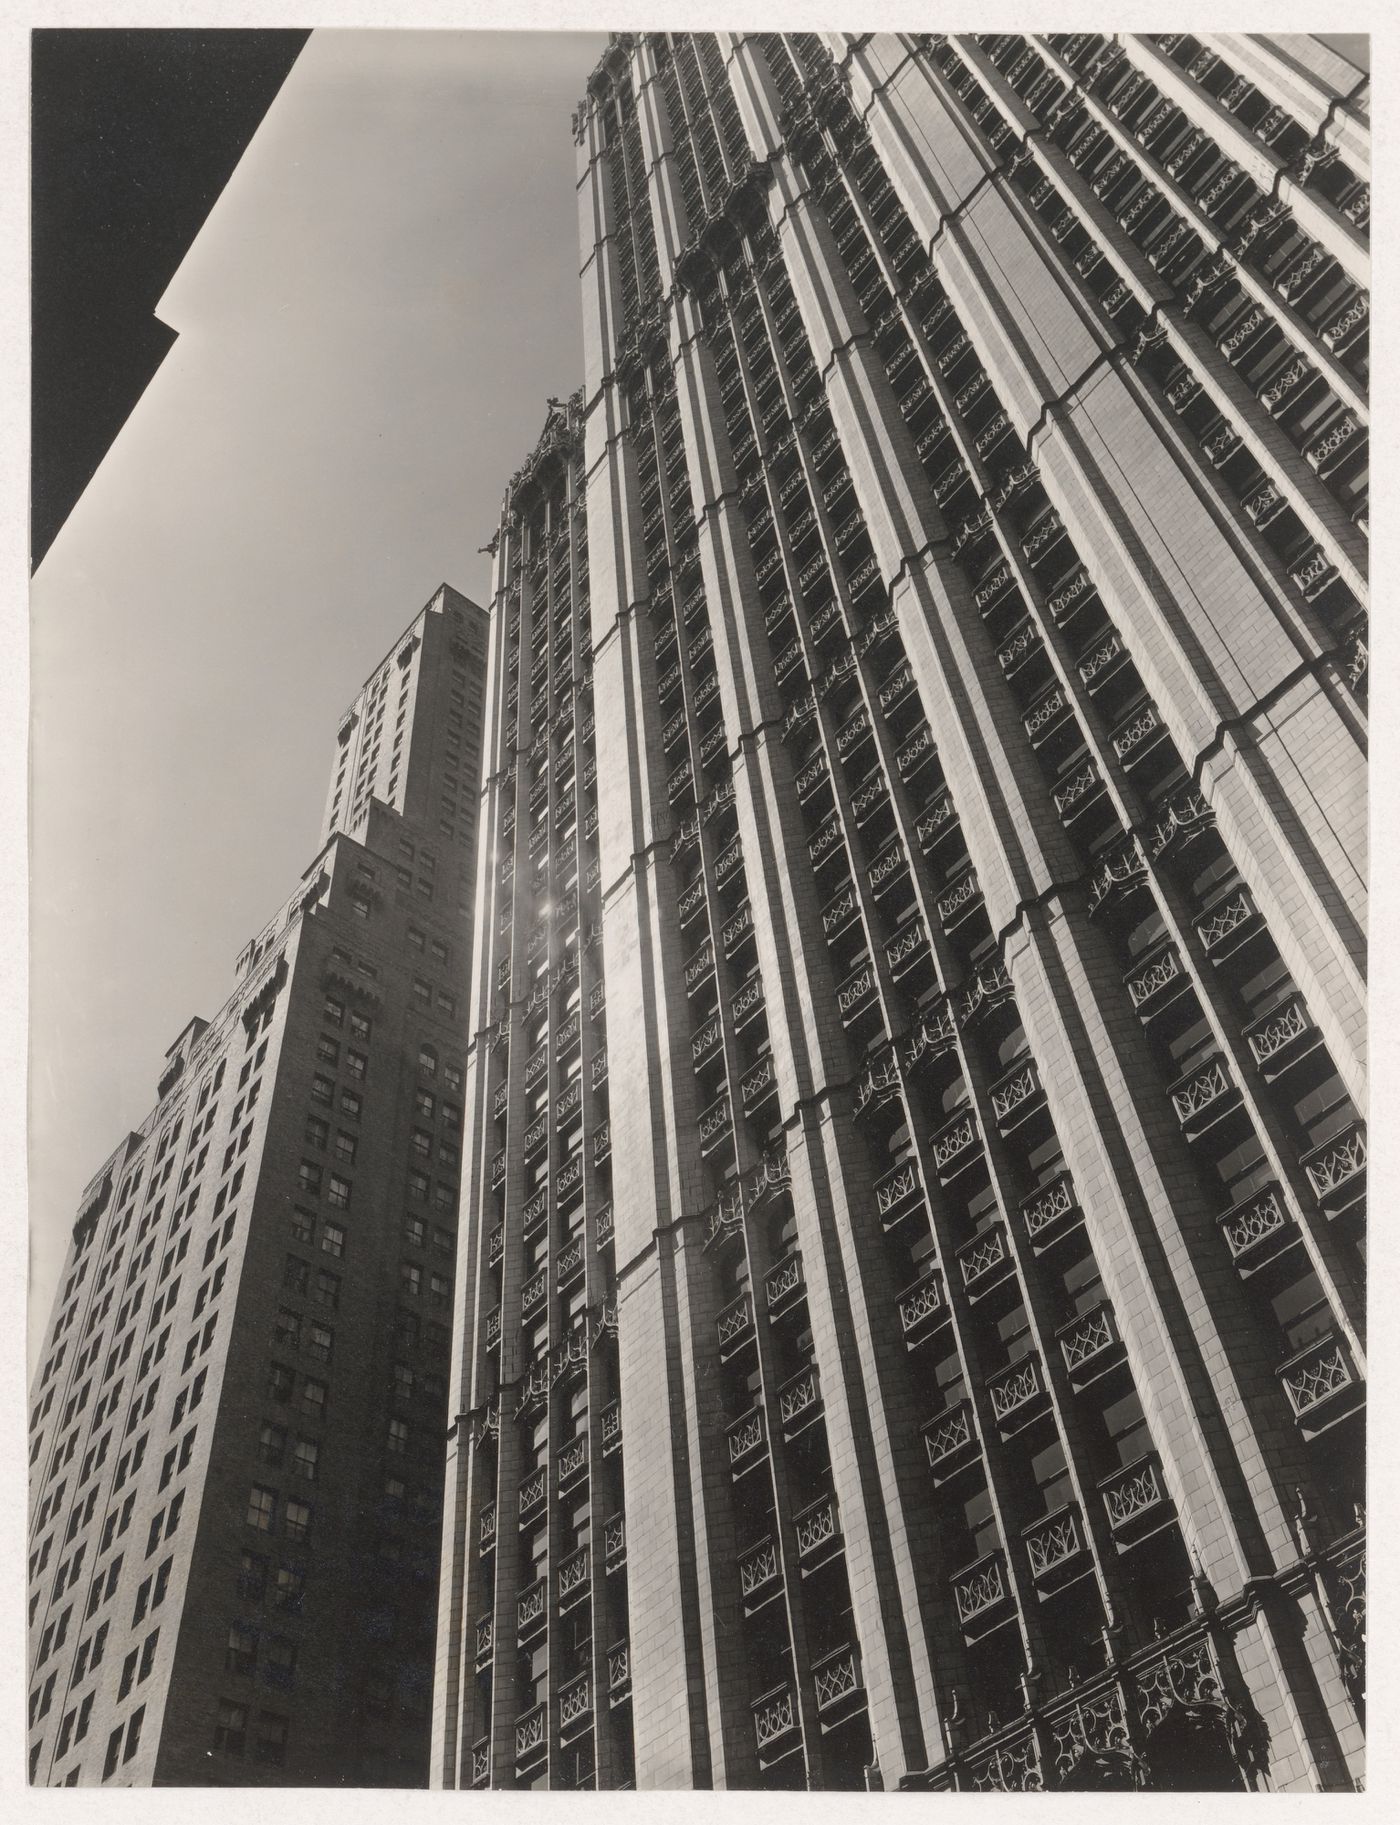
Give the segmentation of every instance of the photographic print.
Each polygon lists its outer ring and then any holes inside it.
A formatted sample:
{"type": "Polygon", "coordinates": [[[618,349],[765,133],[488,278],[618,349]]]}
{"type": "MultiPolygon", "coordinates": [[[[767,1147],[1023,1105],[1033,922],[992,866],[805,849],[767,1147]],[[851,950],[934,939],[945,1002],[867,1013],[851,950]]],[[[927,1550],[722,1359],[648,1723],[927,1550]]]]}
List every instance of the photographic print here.
{"type": "Polygon", "coordinates": [[[28,1776],[31,1785],[1034,1793],[1352,1793],[1364,1778],[1366,1010],[1370,49],[1362,33],[66,31],[34,37],[34,1275],[29,1409],[28,1776]]]}

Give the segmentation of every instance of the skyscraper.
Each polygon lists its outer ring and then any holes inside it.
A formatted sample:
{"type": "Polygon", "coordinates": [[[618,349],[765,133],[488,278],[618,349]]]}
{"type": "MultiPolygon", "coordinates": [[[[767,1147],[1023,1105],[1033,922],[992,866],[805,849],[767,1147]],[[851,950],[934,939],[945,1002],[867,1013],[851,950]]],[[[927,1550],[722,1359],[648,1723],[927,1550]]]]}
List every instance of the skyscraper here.
{"type": "Polygon", "coordinates": [[[586,371],[507,490],[497,541],[483,811],[484,911],[475,953],[432,1776],[442,1786],[1346,1789],[1361,1770],[1364,1086],[1367,122],[1365,77],[1313,38],[827,34],[615,37],[576,116],[586,371]]]}
{"type": "Polygon", "coordinates": [[[192,1019],[166,1052],[153,1111],[96,1172],[82,1200],[32,1399],[29,1774],[37,1784],[425,1784],[447,1365],[462,1119],[461,991],[470,952],[486,616],[445,585],[399,638],[340,721],[320,847],[292,895],[238,958],[236,987],[213,1020],[192,1019]]]}

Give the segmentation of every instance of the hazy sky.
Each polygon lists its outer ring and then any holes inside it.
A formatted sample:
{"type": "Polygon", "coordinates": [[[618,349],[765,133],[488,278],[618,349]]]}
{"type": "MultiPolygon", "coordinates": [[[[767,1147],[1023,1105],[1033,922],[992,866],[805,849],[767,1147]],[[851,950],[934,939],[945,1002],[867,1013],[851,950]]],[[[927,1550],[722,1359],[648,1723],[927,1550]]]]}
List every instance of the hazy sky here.
{"type": "Polygon", "coordinates": [[[484,602],[489,564],[477,549],[493,531],[504,483],[540,431],[547,393],[568,394],[582,379],[574,155],[569,115],[605,42],[604,34],[315,32],[165,296],[159,313],[180,336],[36,575],[32,591],[31,1361],[46,1319],[80,1188],[152,1104],[162,1055],[192,1013],[212,1014],[229,994],[233,958],[290,890],[314,851],[337,716],[396,635],[444,579],[484,602]]]}

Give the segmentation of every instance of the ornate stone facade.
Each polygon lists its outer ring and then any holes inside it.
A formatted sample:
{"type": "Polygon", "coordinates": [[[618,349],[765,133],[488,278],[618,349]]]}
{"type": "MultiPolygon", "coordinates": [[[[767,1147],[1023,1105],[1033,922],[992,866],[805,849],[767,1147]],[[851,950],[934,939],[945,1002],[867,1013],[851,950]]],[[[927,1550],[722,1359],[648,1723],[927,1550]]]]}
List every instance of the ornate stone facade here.
{"type": "Polygon", "coordinates": [[[477,1136],[467,1193],[433,1775],[443,1786],[1133,1788],[1345,1789],[1361,1771],[1359,1627],[1364,1031],[1367,194],[1364,84],[1313,41],[1193,37],[827,34],[618,37],[577,114],[586,382],[507,493],[498,548],[487,821],[495,856],[477,959],[470,1106],[477,1136]],[[553,1380],[540,1369],[600,1309],[616,1323],[553,1380]]]}

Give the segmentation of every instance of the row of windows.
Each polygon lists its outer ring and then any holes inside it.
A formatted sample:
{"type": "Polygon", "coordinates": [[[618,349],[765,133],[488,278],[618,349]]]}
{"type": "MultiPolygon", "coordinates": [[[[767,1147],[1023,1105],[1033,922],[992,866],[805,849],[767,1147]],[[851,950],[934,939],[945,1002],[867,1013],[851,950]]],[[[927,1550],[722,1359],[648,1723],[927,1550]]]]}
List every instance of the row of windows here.
{"type": "Polygon", "coordinates": [[[440,989],[435,992],[432,987],[426,980],[415,977],[412,981],[412,991],[416,1002],[425,1009],[435,1006],[438,1013],[446,1017],[454,1017],[457,1010],[456,997],[440,989]]]}
{"type": "MultiPolygon", "coordinates": [[[[254,1484],[250,1491],[245,1516],[246,1524],[259,1532],[268,1533],[276,1531],[280,1496],[278,1488],[254,1484]]],[[[288,1498],[281,1504],[282,1532],[287,1539],[300,1543],[309,1538],[313,1514],[312,1506],[298,1499],[288,1498]]]]}
{"type": "Polygon", "coordinates": [[[293,1208],[291,1223],[291,1233],[297,1242],[310,1246],[314,1243],[319,1231],[319,1245],[321,1250],[337,1258],[343,1257],[346,1246],[346,1231],[343,1225],[329,1220],[317,1223],[314,1214],[299,1205],[293,1208]]]}
{"type": "Polygon", "coordinates": [[[297,1351],[304,1347],[308,1355],[317,1361],[328,1363],[332,1358],[334,1335],[331,1328],[319,1322],[304,1323],[302,1314],[289,1308],[281,1307],[274,1316],[273,1337],[278,1346],[289,1351],[297,1351]]]}
{"type": "MultiPolygon", "coordinates": [[[[424,1271],[415,1262],[403,1261],[400,1270],[400,1290],[405,1295],[414,1298],[420,1297],[424,1291],[424,1271]]],[[[429,1304],[438,1309],[445,1309],[449,1303],[451,1292],[451,1282],[446,1275],[432,1271],[428,1277],[426,1294],[429,1304]]]]}
{"type": "MultiPolygon", "coordinates": [[[[320,1459],[320,1443],[316,1440],[299,1436],[291,1440],[290,1456],[288,1452],[289,1435],[286,1426],[264,1419],[259,1425],[257,1455],[260,1461],[274,1468],[288,1467],[292,1473],[306,1481],[317,1481],[320,1459]]],[[[306,1406],[304,1389],[303,1400],[305,1409],[318,1419],[324,1411],[324,1397],[319,1412],[314,1405],[306,1406]]],[[[309,1386],[323,1389],[324,1385],[313,1383],[309,1386]]]]}
{"type": "Polygon", "coordinates": [[[124,1727],[118,1724],[109,1737],[103,1768],[103,1779],[107,1781],[117,1770],[119,1757],[122,1764],[130,1762],[134,1757],[139,1746],[145,1709],[144,1705],[134,1712],[124,1727]]]}
{"type": "Polygon", "coordinates": [[[326,1201],[333,1208],[348,1209],[351,1203],[352,1183],[334,1171],[325,1176],[320,1162],[301,1160],[298,1169],[298,1186],[303,1195],[310,1197],[322,1196],[323,1178],[326,1201]]]}
{"type": "Polygon", "coordinates": [[[290,1720],[284,1715],[260,1709],[253,1716],[250,1730],[250,1707],[242,1702],[219,1698],[212,1746],[216,1752],[241,1759],[251,1746],[251,1759],[264,1765],[281,1766],[285,1763],[290,1720]]]}
{"type": "MultiPolygon", "coordinates": [[[[330,1140],[329,1124],[324,1119],[308,1115],[305,1125],[304,1139],[306,1144],[320,1151],[326,1150],[330,1140]]],[[[337,1159],[346,1166],[355,1164],[358,1147],[358,1138],[345,1130],[337,1130],[334,1142],[334,1151],[337,1159]]]]}
{"type": "Polygon", "coordinates": [[[273,1573],[272,1563],[267,1555],[245,1548],[241,1550],[237,1586],[239,1595],[256,1604],[268,1603],[275,1611],[292,1615],[301,1615],[305,1594],[305,1568],[297,1563],[278,1563],[273,1573]]]}
{"type": "MultiPolygon", "coordinates": [[[[322,1419],[326,1413],[329,1389],[327,1382],[303,1374],[298,1399],[299,1410],[309,1418],[322,1419]]],[[[291,1401],[296,1381],[295,1371],[288,1365],[274,1360],[269,1365],[266,1389],[269,1398],[283,1404],[291,1401]]],[[[325,1357],[321,1360],[328,1360],[331,1346],[331,1333],[322,1327],[312,1326],[312,1332],[320,1331],[324,1338],[325,1357]]]]}
{"type": "MultiPolygon", "coordinates": [[[[345,1003],[338,998],[328,995],[324,999],[323,1017],[327,1024],[338,1029],[345,1025],[346,1015],[345,1003]]],[[[372,1034],[372,1022],[369,1017],[350,1009],[349,1016],[349,1030],[352,1037],[363,1043],[368,1043],[372,1034]]]]}
{"type": "Polygon", "coordinates": [[[250,1679],[261,1669],[262,1677],[267,1683],[289,1688],[293,1685],[299,1649],[296,1642],[284,1636],[263,1634],[250,1624],[242,1621],[235,1621],[229,1625],[223,1666],[225,1672],[250,1679]]]}
{"type": "MultiPolygon", "coordinates": [[[[367,1077],[368,1056],[355,1048],[346,1048],[345,1068],[351,1078],[362,1082],[367,1077]]],[[[337,1068],[341,1061],[341,1045],[334,1040],[324,1036],[318,1040],[317,1056],[320,1061],[337,1068]]]]}
{"type": "MultiPolygon", "coordinates": [[[[428,1237],[428,1227],[424,1219],[411,1214],[405,1217],[403,1232],[405,1241],[415,1247],[421,1248],[427,1245],[428,1237]]],[[[450,1256],[455,1248],[455,1239],[451,1231],[435,1225],[432,1230],[432,1246],[437,1252],[450,1256]]]]}
{"type": "MultiPolygon", "coordinates": [[[[335,1096],[335,1085],[334,1080],[318,1072],[312,1079],[311,1094],[312,1100],[326,1107],[331,1107],[335,1096]]],[[[339,1110],[346,1119],[358,1120],[362,1114],[363,1098],[357,1093],[342,1088],[339,1097],[339,1110]]]]}

